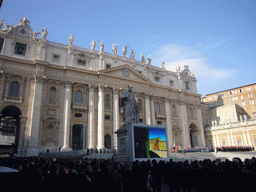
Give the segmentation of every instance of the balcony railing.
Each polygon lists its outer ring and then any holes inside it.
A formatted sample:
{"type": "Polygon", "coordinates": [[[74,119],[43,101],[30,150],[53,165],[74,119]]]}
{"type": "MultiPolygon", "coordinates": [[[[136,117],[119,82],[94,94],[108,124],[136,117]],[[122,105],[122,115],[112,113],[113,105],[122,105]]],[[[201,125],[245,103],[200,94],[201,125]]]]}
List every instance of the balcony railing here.
{"type": "Polygon", "coordinates": [[[73,103],[72,108],[74,110],[82,111],[86,111],[88,108],[87,104],[73,103]]]}
{"type": "Polygon", "coordinates": [[[4,101],[8,102],[21,103],[22,103],[22,99],[23,101],[22,97],[17,97],[5,96],[4,99],[4,101]]]}

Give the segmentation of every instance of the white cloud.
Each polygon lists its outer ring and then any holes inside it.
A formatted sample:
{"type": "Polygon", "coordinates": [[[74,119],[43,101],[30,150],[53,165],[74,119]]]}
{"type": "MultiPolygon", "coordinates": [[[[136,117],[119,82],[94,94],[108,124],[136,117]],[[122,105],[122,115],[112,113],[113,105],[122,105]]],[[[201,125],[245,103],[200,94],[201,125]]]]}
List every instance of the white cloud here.
{"type": "Polygon", "coordinates": [[[193,47],[183,46],[182,46],[175,44],[171,44],[163,46],[154,53],[154,59],[157,63],[161,63],[162,60],[165,60],[165,65],[166,69],[172,71],[176,71],[177,66],[183,67],[184,63],[188,65],[190,70],[194,73],[196,78],[201,80],[205,79],[210,80],[208,79],[215,80],[222,80],[231,78],[237,71],[236,69],[224,69],[220,68],[212,67],[211,66],[208,59],[205,57],[203,57],[203,53],[200,49],[199,51],[200,43],[193,47]]]}

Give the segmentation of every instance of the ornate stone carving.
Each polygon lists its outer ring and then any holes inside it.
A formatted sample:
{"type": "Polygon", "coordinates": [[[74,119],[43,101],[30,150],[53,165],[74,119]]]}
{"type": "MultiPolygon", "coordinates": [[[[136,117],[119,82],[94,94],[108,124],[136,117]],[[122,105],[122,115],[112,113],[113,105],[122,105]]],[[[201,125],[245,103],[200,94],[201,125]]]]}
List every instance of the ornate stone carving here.
{"type": "Polygon", "coordinates": [[[130,73],[129,69],[126,67],[124,68],[123,69],[123,76],[125,77],[129,77],[130,73]]]}

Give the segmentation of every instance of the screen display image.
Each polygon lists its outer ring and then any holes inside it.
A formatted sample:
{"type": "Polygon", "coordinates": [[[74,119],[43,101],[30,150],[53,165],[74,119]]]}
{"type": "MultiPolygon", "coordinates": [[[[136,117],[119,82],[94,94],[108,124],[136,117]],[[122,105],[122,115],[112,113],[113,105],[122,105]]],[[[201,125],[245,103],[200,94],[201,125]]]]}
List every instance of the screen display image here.
{"type": "Polygon", "coordinates": [[[167,158],[167,146],[166,135],[166,131],[165,129],[155,128],[148,128],[134,127],[134,144],[135,158],[167,158]]]}

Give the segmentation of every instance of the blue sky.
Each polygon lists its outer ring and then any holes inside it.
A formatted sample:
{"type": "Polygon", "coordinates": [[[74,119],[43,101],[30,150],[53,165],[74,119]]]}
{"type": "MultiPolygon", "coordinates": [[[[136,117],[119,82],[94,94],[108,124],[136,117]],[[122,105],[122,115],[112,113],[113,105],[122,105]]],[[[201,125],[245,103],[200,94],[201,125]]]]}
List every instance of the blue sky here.
{"type": "Polygon", "coordinates": [[[154,139],[159,137],[163,140],[161,141],[166,141],[166,136],[165,129],[153,128],[149,128],[149,139],[154,139]]]}
{"type": "Polygon", "coordinates": [[[203,95],[256,82],[255,73],[256,48],[255,44],[256,40],[256,0],[157,0],[103,0],[99,1],[95,0],[52,1],[42,0],[4,0],[0,13],[0,18],[6,24],[16,25],[20,19],[26,16],[31,23],[30,24],[34,31],[41,31],[41,27],[47,27],[49,33],[48,40],[60,43],[67,44],[69,35],[73,34],[75,40],[74,45],[87,48],[90,48],[90,44],[93,39],[98,43],[96,49],[99,50],[99,42],[104,41],[106,52],[112,52],[112,43],[118,44],[118,54],[122,55],[122,45],[128,45],[128,57],[132,48],[138,61],[142,52],[145,56],[150,55],[152,60],[152,65],[159,66],[164,58],[166,66],[169,70],[175,70],[177,65],[182,65],[186,63],[190,66],[190,70],[194,73],[198,81],[197,82],[198,93],[203,95]]]}

